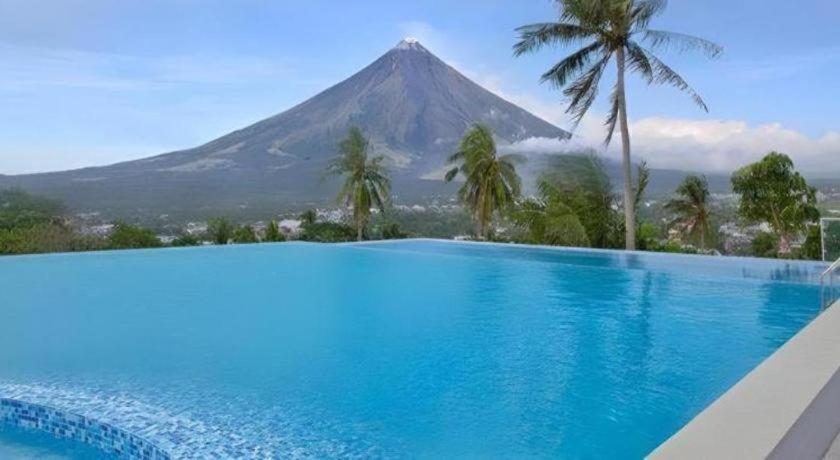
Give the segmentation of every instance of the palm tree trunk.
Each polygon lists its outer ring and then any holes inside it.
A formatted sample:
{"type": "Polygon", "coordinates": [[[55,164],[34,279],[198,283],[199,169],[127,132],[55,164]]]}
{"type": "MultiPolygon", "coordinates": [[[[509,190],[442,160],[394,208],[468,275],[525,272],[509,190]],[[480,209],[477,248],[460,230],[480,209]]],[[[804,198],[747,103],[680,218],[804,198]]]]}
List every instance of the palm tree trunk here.
{"type": "Polygon", "coordinates": [[[626,232],[625,237],[627,250],[635,250],[636,246],[636,240],[634,193],[632,181],[630,150],[630,137],[627,118],[625,91],[625,62],[624,47],[619,47],[616,54],[617,64],[617,73],[616,94],[618,107],[618,111],[622,142],[622,154],[624,185],[624,207],[626,232]]]}

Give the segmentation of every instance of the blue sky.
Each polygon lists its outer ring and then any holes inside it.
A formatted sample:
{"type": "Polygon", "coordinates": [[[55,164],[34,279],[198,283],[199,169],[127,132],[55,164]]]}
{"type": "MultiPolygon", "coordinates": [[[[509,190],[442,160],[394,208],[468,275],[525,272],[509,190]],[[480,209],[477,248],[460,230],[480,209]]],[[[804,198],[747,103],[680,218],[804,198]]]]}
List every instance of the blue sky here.
{"type": "MultiPolygon", "coordinates": [[[[549,49],[532,56],[512,58],[515,26],[554,19],[556,7],[548,0],[375,1],[137,0],[0,0],[0,173],[11,174],[105,164],[193,146],[282,111],[358,71],[406,36],[416,36],[426,47],[477,82],[562,127],[569,127],[560,93],[538,83],[539,74],[564,55],[565,49],[549,49]]],[[[669,88],[650,88],[635,79],[628,90],[635,152],[655,166],[724,171],[759,157],[771,148],[788,152],[803,169],[840,176],[840,39],[836,35],[840,6],[836,0],[783,1],[779,0],[673,0],[652,27],[698,35],[724,45],[724,56],[712,61],[698,54],[661,53],[705,98],[712,112],[704,114],[685,96],[669,88]]],[[[601,102],[577,130],[581,142],[599,146],[601,102]]]]}

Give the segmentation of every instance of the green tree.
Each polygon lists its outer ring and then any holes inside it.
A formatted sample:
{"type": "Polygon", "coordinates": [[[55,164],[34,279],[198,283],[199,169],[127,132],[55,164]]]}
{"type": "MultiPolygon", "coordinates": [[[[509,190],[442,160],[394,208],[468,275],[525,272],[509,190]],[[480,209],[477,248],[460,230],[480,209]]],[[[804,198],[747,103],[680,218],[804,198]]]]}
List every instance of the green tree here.
{"type": "Polygon", "coordinates": [[[216,218],[209,220],[207,229],[208,235],[213,243],[219,245],[227,244],[233,238],[234,227],[228,219],[224,218],[216,218]]]}
{"type": "Polygon", "coordinates": [[[806,232],[806,238],[802,248],[802,257],[806,259],[815,260],[822,260],[822,232],[819,225],[809,225],[806,232]]]}
{"type": "MultiPolygon", "coordinates": [[[[616,198],[611,181],[601,158],[593,154],[563,155],[552,159],[541,179],[552,187],[554,191],[551,197],[543,195],[542,198],[544,202],[560,201],[571,210],[585,229],[589,245],[601,248],[618,247],[621,243],[620,222],[614,209],[616,198]]],[[[544,185],[539,190],[547,190],[544,185]]]]}
{"type": "Polygon", "coordinates": [[[245,225],[238,227],[233,231],[232,238],[235,243],[244,244],[252,243],[256,243],[259,241],[254,230],[252,226],[248,225],[245,225]]]}
{"type": "Polygon", "coordinates": [[[515,169],[514,162],[521,157],[514,155],[498,156],[494,139],[489,128],[481,125],[474,125],[462,138],[458,151],[449,157],[448,164],[456,165],[445,175],[446,182],[452,181],[459,173],[466,179],[458,193],[460,199],[470,210],[477,227],[477,236],[488,239],[491,231],[490,222],[494,214],[511,207],[521,192],[521,181],[515,169]]]}
{"type": "Polygon", "coordinates": [[[70,226],[60,222],[51,222],[49,223],[42,223],[30,226],[20,226],[10,229],[0,229],[0,254],[15,254],[61,252],[87,251],[104,249],[108,248],[108,240],[100,237],[78,234],[70,226]]]}
{"type": "Polygon", "coordinates": [[[346,224],[329,222],[317,222],[312,224],[304,226],[301,234],[300,239],[304,241],[323,242],[327,243],[332,242],[342,242],[353,241],[356,237],[356,230],[352,227],[346,224]]]}
{"type": "Polygon", "coordinates": [[[510,215],[515,225],[526,232],[525,242],[533,244],[544,244],[566,246],[590,246],[590,241],[586,229],[573,209],[565,202],[567,198],[562,191],[546,180],[541,180],[538,185],[540,191],[541,199],[528,198],[510,215]]]}
{"type": "Polygon", "coordinates": [[[63,207],[59,202],[29,193],[21,189],[11,188],[0,191],[0,229],[8,229],[34,226],[48,223],[60,218],[63,207]]]}
{"type": "Polygon", "coordinates": [[[201,244],[201,240],[200,239],[188,233],[183,233],[175,238],[171,243],[172,246],[177,247],[197,246],[201,244]]]}
{"type": "Polygon", "coordinates": [[[807,224],[819,220],[819,212],[816,206],[816,190],[808,185],[805,180],[794,168],[793,162],[786,154],[771,152],[758,162],[742,167],[733,174],[732,183],[734,192],[740,195],[739,214],[746,222],[753,223],[767,222],[778,237],[778,254],[789,255],[791,248],[791,241],[806,230],[807,224]]]}
{"type": "Polygon", "coordinates": [[[706,239],[711,231],[711,212],[709,202],[710,193],[706,176],[688,175],[676,190],[677,197],[670,200],[665,204],[665,208],[676,215],[672,223],[684,234],[698,241],[700,249],[706,249],[706,239]]]}
{"type": "Polygon", "coordinates": [[[338,196],[338,201],[353,208],[353,221],[356,231],[356,239],[361,241],[371,213],[371,207],[374,206],[384,212],[386,205],[390,200],[390,182],[387,176],[387,172],[383,164],[384,156],[369,157],[370,143],[363,135],[360,129],[353,126],[348,132],[347,136],[339,145],[339,155],[329,163],[328,170],[329,174],[345,176],[345,180],[338,196]]]}
{"type": "Polygon", "coordinates": [[[114,249],[154,248],[163,246],[161,242],[152,230],[131,225],[121,222],[117,222],[109,236],[108,235],[109,246],[114,249]]]}
{"type": "Polygon", "coordinates": [[[277,222],[273,220],[268,223],[266,228],[264,237],[262,241],[271,242],[281,242],[286,240],[285,236],[280,230],[277,222]]]}
{"type": "Polygon", "coordinates": [[[640,43],[647,43],[652,50],[674,44],[682,50],[699,49],[714,57],[722,51],[721,47],[708,41],[684,34],[652,29],[648,26],[653,17],[663,12],[666,5],[665,0],[556,0],[560,8],[559,19],[555,22],[531,24],[518,28],[519,40],[514,47],[514,53],[518,56],[535,51],[547,45],[569,45],[585,42],[584,46],[555,65],[542,75],[542,81],[563,89],[569,100],[567,111],[578,124],[596,99],[599,82],[609,62],[615,57],[617,75],[611,98],[611,107],[606,121],[607,129],[606,143],[610,142],[616,126],[619,125],[621,135],[624,184],[624,206],[626,237],[626,249],[635,249],[635,214],[633,205],[635,201],[631,173],[630,137],[627,115],[625,76],[627,70],[638,73],[649,84],[666,84],[688,93],[701,108],[708,110],[703,100],[682,77],[640,43]]]}
{"type": "Polygon", "coordinates": [[[778,255],[779,237],[775,234],[767,232],[759,232],[753,239],[751,243],[751,254],[760,257],[776,258],[778,255]]]}
{"type": "Polygon", "coordinates": [[[384,225],[382,229],[382,239],[401,239],[406,238],[410,235],[402,230],[398,222],[389,222],[384,225]]]}
{"type": "Polygon", "coordinates": [[[301,221],[302,225],[309,225],[313,224],[317,222],[317,212],[313,209],[309,209],[300,214],[299,218],[301,221]]]}

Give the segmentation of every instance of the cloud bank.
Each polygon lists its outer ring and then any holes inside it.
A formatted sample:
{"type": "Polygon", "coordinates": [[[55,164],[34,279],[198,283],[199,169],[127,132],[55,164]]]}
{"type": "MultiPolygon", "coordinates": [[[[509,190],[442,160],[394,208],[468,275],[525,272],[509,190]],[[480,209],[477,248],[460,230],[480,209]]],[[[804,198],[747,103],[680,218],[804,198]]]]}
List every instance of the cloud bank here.
{"type": "MultiPolygon", "coordinates": [[[[732,120],[692,120],[655,117],[637,120],[630,125],[632,147],[634,157],[647,160],[652,167],[715,172],[730,172],[739,167],[759,159],[771,150],[786,153],[793,159],[798,169],[809,173],[826,175],[840,173],[840,132],[829,132],[815,138],[776,123],[752,125],[742,121],[732,120]]],[[[588,146],[602,150],[603,127],[598,126],[599,131],[583,125],[577,136],[570,142],[544,138],[529,138],[506,147],[507,151],[550,153],[554,152],[564,152],[588,146]]],[[[617,133],[605,154],[610,157],[620,158],[620,140],[617,133]]]]}

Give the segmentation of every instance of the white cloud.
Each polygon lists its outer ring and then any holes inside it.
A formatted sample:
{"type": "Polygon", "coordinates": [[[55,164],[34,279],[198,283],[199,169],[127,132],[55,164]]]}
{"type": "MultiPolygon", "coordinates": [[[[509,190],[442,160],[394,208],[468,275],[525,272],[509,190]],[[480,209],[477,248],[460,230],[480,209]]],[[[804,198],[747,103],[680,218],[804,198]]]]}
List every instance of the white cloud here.
{"type": "Polygon", "coordinates": [[[666,168],[693,169],[726,172],[759,159],[769,152],[774,150],[788,154],[800,170],[815,173],[840,173],[840,132],[829,132],[815,138],[776,123],[751,125],[743,121],[727,120],[692,120],[661,118],[646,118],[631,123],[631,136],[636,155],[646,158],[652,166],[666,168]]]}
{"type": "MultiPolygon", "coordinates": [[[[798,169],[813,174],[840,174],[840,132],[829,132],[819,137],[812,137],[777,123],[751,125],[743,121],[731,120],[696,120],[653,117],[630,122],[630,132],[634,158],[647,160],[650,167],[728,173],[748,163],[756,161],[772,150],[788,154],[793,160],[798,169]]],[[[600,150],[603,145],[604,128],[594,115],[584,119],[577,137],[570,142],[544,138],[532,138],[504,147],[505,151],[550,153],[574,150],[588,146],[600,150]]],[[[619,159],[620,140],[617,132],[605,154],[609,157],[619,159]]]]}

